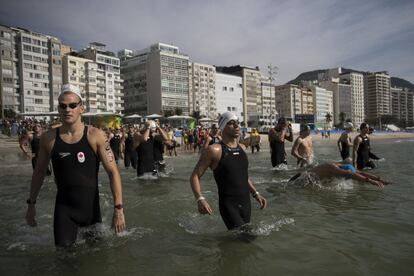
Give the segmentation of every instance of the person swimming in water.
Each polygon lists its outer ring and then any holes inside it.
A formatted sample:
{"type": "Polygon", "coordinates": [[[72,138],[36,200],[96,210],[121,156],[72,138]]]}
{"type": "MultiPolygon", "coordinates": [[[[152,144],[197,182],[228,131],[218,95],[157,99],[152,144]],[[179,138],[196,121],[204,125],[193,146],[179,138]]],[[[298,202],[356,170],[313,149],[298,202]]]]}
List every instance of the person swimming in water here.
{"type": "Polygon", "coordinates": [[[365,172],[359,171],[351,164],[352,160],[351,158],[346,158],[343,163],[333,162],[327,163],[316,166],[304,172],[297,174],[291,178],[288,182],[292,182],[300,177],[305,173],[309,173],[315,176],[320,180],[332,178],[339,178],[352,179],[357,181],[371,184],[378,187],[382,188],[390,183],[377,176],[365,172]]]}
{"type": "Polygon", "coordinates": [[[206,198],[202,195],[200,181],[201,177],[209,167],[213,171],[214,177],[218,187],[219,205],[220,214],[226,226],[229,230],[234,229],[239,229],[250,222],[251,214],[251,209],[250,194],[259,204],[261,209],[266,208],[267,202],[265,198],[261,196],[254,186],[248,175],[248,160],[244,146],[238,143],[240,132],[239,122],[237,116],[229,112],[224,112],[219,119],[219,127],[222,133],[222,139],[219,143],[213,144],[203,151],[201,156],[191,175],[190,180],[191,187],[197,203],[198,211],[202,214],[212,214],[213,210],[210,206],[206,198]]]}

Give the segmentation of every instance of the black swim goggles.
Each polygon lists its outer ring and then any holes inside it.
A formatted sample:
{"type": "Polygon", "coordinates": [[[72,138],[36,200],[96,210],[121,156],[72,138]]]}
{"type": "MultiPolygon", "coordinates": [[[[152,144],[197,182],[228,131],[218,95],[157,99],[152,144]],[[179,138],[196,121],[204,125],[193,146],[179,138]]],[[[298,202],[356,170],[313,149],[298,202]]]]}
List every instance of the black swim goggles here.
{"type": "Polygon", "coordinates": [[[70,109],[74,109],[81,104],[81,101],[80,101],[76,103],[63,104],[65,103],[59,103],[58,105],[60,109],[65,110],[68,106],[70,109]]]}

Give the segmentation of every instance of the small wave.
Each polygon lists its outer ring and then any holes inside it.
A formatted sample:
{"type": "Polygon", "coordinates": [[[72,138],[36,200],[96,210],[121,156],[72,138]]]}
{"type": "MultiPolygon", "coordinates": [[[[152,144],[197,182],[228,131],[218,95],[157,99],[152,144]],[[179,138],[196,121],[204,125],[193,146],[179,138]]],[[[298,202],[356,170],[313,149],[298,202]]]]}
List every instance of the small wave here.
{"type": "Polygon", "coordinates": [[[27,244],[23,242],[16,242],[12,244],[7,247],[7,250],[16,250],[25,251],[27,248],[27,244]]]}
{"type": "Polygon", "coordinates": [[[280,218],[282,219],[277,219],[271,223],[267,223],[263,221],[261,222],[256,226],[253,225],[252,232],[254,234],[258,236],[269,236],[272,232],[281,230],[280,229],[280,228],[286,225],[290,225],[294,223],[295,222],[293,218],[280,218]]]}

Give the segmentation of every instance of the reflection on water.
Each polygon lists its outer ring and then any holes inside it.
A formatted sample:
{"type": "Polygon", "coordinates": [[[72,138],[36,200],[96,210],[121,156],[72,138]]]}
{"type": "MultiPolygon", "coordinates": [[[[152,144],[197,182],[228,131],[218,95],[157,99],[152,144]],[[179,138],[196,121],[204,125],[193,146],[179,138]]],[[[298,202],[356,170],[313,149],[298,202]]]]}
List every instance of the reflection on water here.
{"type": "MultiPolygon", "coordinates": [[[[396,183],[383,189],[347,180],[340,179],[308,185],[304,179],[297,181],[293,184],[287,182],[292,176],[302,171],[289,156],[287,167],[271,168],[269,153],[249,154],[250,168],[249,173],[257,188],[268,200],[268,209],[259,210],[257,202],[252,201],[252,222],[248,230],[256,239],[242,241],[238,232],[227,232],[218,212],[217,189],[211,172],[207,171],[202,179],[203,193],[214,210],[211,216],[199,215],[189,184],[189,177],[199,155],[181,156],[177,158],[167,158],[168,168],[165,174],[137,178],[135,171],[121,168],[127,231],[119,235],[114,235],[111,228],[113,202],[107,176],[101,168],[99,185],[103,222],[94,231],[95,240],[84,239],[84,232],[80,233],[76,247],[69,251],[55,251],[53,239],[53,209],[56,190],[52,177],[47,178],[37,201],[37,213],[38,225],[35,229],[25,225],[24,219],[31,169],[29,162],[13,158],[0,160],[1,191],[0,212],[0,246],[4,252],[0,258],[0,274],[5,275],[68,275],[73,274],[98,275],[180,275],[184,274],[225,275],[244,275],[307,274],[311,271],[320,275],[352,275],[356,274],[409,275],[414,273],[411,263],[414,245],[414,203],[412,199],[414,172],[414,162],[408,162],[413,153],[412,141],[392,140],[374,143],[375,152],[384,158],[373,172],[396,183]]],[[[338,160],[337,147],[315,141],[316,162],[322,163],[328,160],[338,160]]]]}

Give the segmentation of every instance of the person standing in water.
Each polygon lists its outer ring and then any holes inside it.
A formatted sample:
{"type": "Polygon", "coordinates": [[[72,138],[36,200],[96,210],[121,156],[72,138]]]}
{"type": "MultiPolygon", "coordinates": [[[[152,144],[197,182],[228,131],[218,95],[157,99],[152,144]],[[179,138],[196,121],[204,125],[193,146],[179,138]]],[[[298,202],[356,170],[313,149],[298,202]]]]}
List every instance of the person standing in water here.
{"type": "Polygon", "coordinates": [[[300,126],[300,134],[295,141],[292,147],[291,153],[297,160],[297,165],[301,167],[311,164],[313,161],[313,147],[312,138],[310,135],[310,129],[308,125],[304,124],[300,126]]]}
{"type": "Polygon", "coordinates": [[[131,165],[135,170],[137,167],[137,153],[134,147],[134,135],[135,131],[133,125],[128,125],[128,129],[123,138],[123,147],[122,145],[124,160],[124,165],[127,170],[131,165]]]}
{"type": "Polygon", "coordinates": [[[99,161],[101,161],[109,176],[114,205],[114,210],[112,226],[117,234],[125,230],[125,220],[123,211],[121,179],[108,140],[102,131],[96,128],[85,126],[80,117],[85,110],[79,88],[68,84],[62,86],[62,91],[58,99],[59,103],[58,108],[62,121],[62,125],[43,134],[40,138],[38,160],[32,178],[29,198],[27,200],[28,207],[26,214],[26,221],[31,226],[36,226],[35,216],[36,212],[35,206],[37,197],[44,180],[49,160],[52,160],[57,188],[54,216],[54,230],[55,246],[60,247],[68,247],[75,243],[79,227],[91,226],[102,221],[99,202],[98,177],[99,161]]]}
{"type": "Polygon", "coordinates": [[[352,161],[354,166],[359,170],[361,170],[367,167],[371,168],[375,168],[376,166],[370,159],[370,140],[368,136],[369,131],[369,127],[367,123],[362,123],[360,127],[360,134],[354,138],[353,147],[352,161]]]}
{"type": "Polygon", "coordinates": [[[292,142],[293,140],[293,135],[291,125],[287,125],[285,118],[281,117],[278,121],[276,126],[270,130],[268,135],[270,147],[271,155],[271,161],[273,168],[281,164],[287,164],[285,146],[285,140],[292,142]]]}
{"type": "Polygon", "coordinates": [[[214,177],[218,187],[219,205],[220,214],[226,226],[229,230],[238,228],[250,222],[251,214],[251,209],[250,194],[259,204],[261,209],[266,208],[267,204],[266,199],[260,195],[254,186],[248,175],[248,159],[243,146],[238,143],[240,132],[239,122],[237,116],[229,112],[224,112],[219,119],[219,125],[222,135],[222,139],[219,143],[209,146],[202,154],[190,178],[190,182],[193,193],[196,199],[198,210],[201,214],[212,214],[213,210],[206,199],[202,194],[201,189],[200,180],[205,171],[209,168],[213,171],[214,177]]]}
{"type": "Polygon", "coordinates": [[[345,160],[346,158],[350,157],[350,146],[351,148],[353,144],[350,135],[353,129],[353,124],[350,122],[346,122],[344,125],[345,131],[342,133],[337,142],[338,148],[339,149],[342,160],[345,160]]]}
{"type": "Polygon", "coordinates": [[[213,125],[212,123],[211,129],[206,138],[203,145],[203,149],[206,149],[211,145],[215,144],[220,143],[221,139],[220,135],[219,134],[219,129],[216,123],[214,123],[213,125]]]}
{"type": "Polygon", "coordinates": [[[136,149],[138,155],[137,174],[138,177],[144,175],[144,173],[149,173],[156,174],[159,167],[160,155],[162,155],[161,151],[161,147],[163,142],[168,145],[172,145],[166,133],[159,126],[156,122],[152,120],[147,120],[143,128],[140,132],[135,133],[134,138],[134,146],[136,149]]]}

